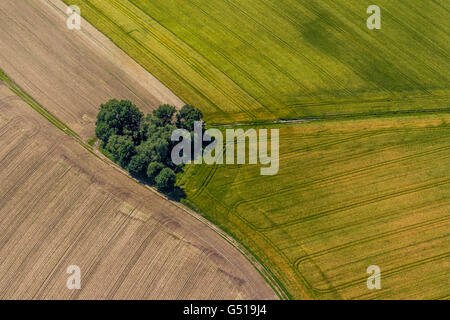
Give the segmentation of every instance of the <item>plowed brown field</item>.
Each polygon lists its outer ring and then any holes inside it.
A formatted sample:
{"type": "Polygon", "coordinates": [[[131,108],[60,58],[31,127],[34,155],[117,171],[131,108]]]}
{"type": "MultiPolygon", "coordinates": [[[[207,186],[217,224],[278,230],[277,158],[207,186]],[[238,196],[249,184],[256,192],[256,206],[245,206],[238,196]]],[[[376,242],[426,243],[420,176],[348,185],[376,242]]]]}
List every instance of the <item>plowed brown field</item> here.
{"type": "Polygon", "coordinates": [[[5,86],[0,84],[0,214],[0,299],[51,299],[86,298],[191,299],[277,298],[274,293],[250,262],[235,248],[206,224],[196,219],[183,210],[138,184],[87,151],[32,109],[5,86]],[[78,265],[81,269],[81,290],[68,290],[65,284],[69,276],[66,272],[68,265],[78,265]]]}

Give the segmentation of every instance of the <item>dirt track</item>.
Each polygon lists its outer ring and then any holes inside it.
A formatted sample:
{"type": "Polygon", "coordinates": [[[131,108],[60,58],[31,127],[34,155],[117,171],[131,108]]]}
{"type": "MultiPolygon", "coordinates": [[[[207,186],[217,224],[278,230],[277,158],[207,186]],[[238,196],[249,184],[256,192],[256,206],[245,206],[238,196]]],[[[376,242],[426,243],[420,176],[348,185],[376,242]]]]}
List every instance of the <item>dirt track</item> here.
{"type": "MultiPolygon", "coordinates": [[[[135,182],[88,152],[23,102],[0,82],[0,211],[0,299],[72,299],[76,298],[149,299],[260,299],[277,298],[273,291],[249,261],[232,245],[205,223],[135,182]],[[66,289],[67,266],[77,264],[82,271],[82,289],[73,291],[66,289]]],[[[146,112],[163,101],[179,105],[183,103],[99,34],[89,37],[96,30],[86,30],[69,41],[62,12],[48,3],[60,3],[55,1],[19,1],[1,0],[0,5],[0,46],[0,67],[26,91],[56,116],[85,138],[93,136],[93,122],[99,104],[112,96],[131,99],[146,112]],[[131,75],[147,78],[144,86],[139,85],[131,75]]]]}
{"type": "Polygon", "coordinates": [[[94,124],[99,105],[113,97],[120,99],[131,99],[143,112],[148,112],[161,103],[169,103],[180,107],[184,103],[160,82],[117,47],[107,38],[83,19],[81,30],[69,30],[66,25],[67,16],[65,12],[66,6],[60,1],[48,0],[1,0],[0,5],[0,67],[26,91],[57,117],[86,139],[93,137],[94,124]]]}

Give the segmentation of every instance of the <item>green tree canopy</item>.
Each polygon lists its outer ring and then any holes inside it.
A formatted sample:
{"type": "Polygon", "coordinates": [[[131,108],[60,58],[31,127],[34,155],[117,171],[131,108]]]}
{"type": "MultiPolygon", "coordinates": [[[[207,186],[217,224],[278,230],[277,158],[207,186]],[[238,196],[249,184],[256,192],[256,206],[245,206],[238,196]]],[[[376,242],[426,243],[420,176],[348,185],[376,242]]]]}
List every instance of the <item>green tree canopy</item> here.
{"type": "Polygon", "coordinates": [[[166,192],[173,192],[176,180],[175,171],[181,168],[183,164],[176,166],[171,159],[171,151],[176,142],[171,141],[172,132],[178,128],[187,129],[192,132],[194,128],[194,121],[200,121],[202,116],[201,112],[190,105],[185,105],[178,113],[174,106],[166,104],[157,107],[151,114],[143,115],[136,106],[129,101],[112,99],[100,106],[100,110],[97,116],[96,127],[96,135],[102,142],[101,146],[108,152],[112,154],[114,160],[129,171],[133,176],[145,179],[148,183],[153,184],[160,190],[166,192]]]}
{"type": "Polygon", "coordinates": [[[194,129],[194,123],[195,121],[199,121],[201,120],[203,116],[201,112],[201,111],[190,105],[186,105],[181,108],[181,109],[177,115],[177,127],[185,129],[189,131],[193,131],[194,129]]]}
{"type": "Polygon", "coordinates": [[[164,126],[172,123],[173,117],[177,109],[173,106],[168,104],[163,104],[165,105],[160,105],[157,109],[153,110],[153,120],[157,122],[159,126],[164,126]]]}
{"type": "Polygon", "coordinates": [[[149,162],[149,161],[148,157],[144,154],[142,153],[138,153],[132,157],[128,165],[128,171],[129,171],[131,175],[139,177],[145,176],[147,167],[149,162]]]}
{"type": "Polygon", "coordinates": [[[123,135],[130,136],[133,140],[137,142],[140,123],[143,115],[136,106],[127,100],[120,100],[112,99],[100,106],[100,110],[97,116],[96,125],[96,136],[106,144],[112,135],[123,135]]]}
{"type": "Polygon", "coordinates": [[[138,152],[143,154],[149,159],[149,163],[154,161],[170,164],[167,162],[171,161],[170,157],[169,142],[161,137],[159,137],[154,140],[148,140],[143,143],[137,147],[138,152]]]}
{"type": "Polygon", "coordinates": [[[114,160],[118,162],[122,167],[126,167],[132,157],[136,152],[135,146],[132,140],[129,136],[112,135],[109,139],[106,145],[105,149],[109,152],[114,156],[114,160]]]}
{"type": "Polygon", "coordinates": [[[156,186],[159,190],[164,191],[169,191],[173,189],[176,181],[176,176],[173,170],[167,167],[162,169],[160,173],[156,176],[155,181],[156,186]]]}
{"type": "Polygon", "coordinates": [[[155,183],[155,179],[161,171],[161,170],[166,167],[161,163],[157,162],[152,162],[148,165],[147,172],[147,177],[150,183],[155,183]]]}

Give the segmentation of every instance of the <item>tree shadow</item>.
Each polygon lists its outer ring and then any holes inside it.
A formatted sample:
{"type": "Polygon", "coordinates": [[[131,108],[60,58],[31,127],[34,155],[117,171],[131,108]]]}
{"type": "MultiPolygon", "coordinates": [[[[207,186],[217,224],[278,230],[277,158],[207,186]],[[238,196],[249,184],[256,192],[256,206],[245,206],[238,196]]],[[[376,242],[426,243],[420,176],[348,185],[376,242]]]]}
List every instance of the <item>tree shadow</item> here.
{"type": "Polygon", "coordinates": [[[184,190],[180,187],[176,186],[173,189],[169,190],[160,190],[155,187],[155,185],[151,184],[148,180],[144,175],[138,175],[132,174],[130,173],[131,176],[137,180],[142,184],[149,186],[156,189],[159,192],[165,195],[170,200],[180,202],[181,200],[186,198],[186,194],[184,190]]]}
{"type": "Polygon", "coordinates": [[[164,193],[167,195],[169,200],[180,202],[181,200],[186,198],[186,194],[184,190],[180,187],[177,186],[173,188],[173,190],[167,193],[164,193]]]}

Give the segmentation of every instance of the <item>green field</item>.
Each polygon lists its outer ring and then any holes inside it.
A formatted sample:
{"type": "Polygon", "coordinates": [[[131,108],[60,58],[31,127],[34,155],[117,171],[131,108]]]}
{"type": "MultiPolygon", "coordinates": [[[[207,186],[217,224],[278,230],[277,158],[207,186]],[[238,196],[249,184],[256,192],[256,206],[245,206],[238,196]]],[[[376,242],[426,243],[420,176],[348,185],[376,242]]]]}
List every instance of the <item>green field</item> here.
{"type": "Polygon", "coordinates": [[[291,298],[336,299],[449,298],[450,196],[450,68],[450,4],[444,0],[377,1],[382,11],[382,30],[368,30],[366,8],[373,2],[365,1],[185,0],[71,0],[70,4],[80,5],[83,16],[185,101],[203,110],[208,125],[241,121],[254,122],[277,119],[322,118],[306,123],[272,125],[280,130],[280,172],[274,176],[260,176],[259,166],[188,166],[182,178],[189,203],[240,241],[270,270],[291,298]],[[368,265],[379,265],[382,273],[382,290],[370,291],[366,286],[368,265]]]}
{"type": "Polygon", "coordinates": [[[274,274],[294,298],[346,299],[379,298],[440,298],[449,294],[450,248],[450,115],[429,115],[365,120],[323,121],[281,126],[280,131],[280,172],[274,176],[260,176],[259,166],[190,166],[183,178],[189,198],[199,209],[245,244],[274,274]],[[370,265],[379,265],[382,271],[383,291],[369,291],[366,286],[366,268],[370,265]]]}
{"type": "Polygon", "coordinates": [[[448,69],[450,45],[449,2],[441,0],[425,1],[421,0],[401,1],[381,0],[376,3],[382,8],[382,30],[369,30],[366,26],[366,9],[372,1],[336,1],[332,0],[310,1],[286,0],[281,3],[277,0],[116,0],[112,1],[94,0],[66,0],[67,3],[79,5],[84,16],[132,57],[163,82],[185,101],[201,108],[209,122],[250,121],[268,119],[312,117],[360,113],[364,114],[403,110],[448,109],[450,69],[448,69]]]}

